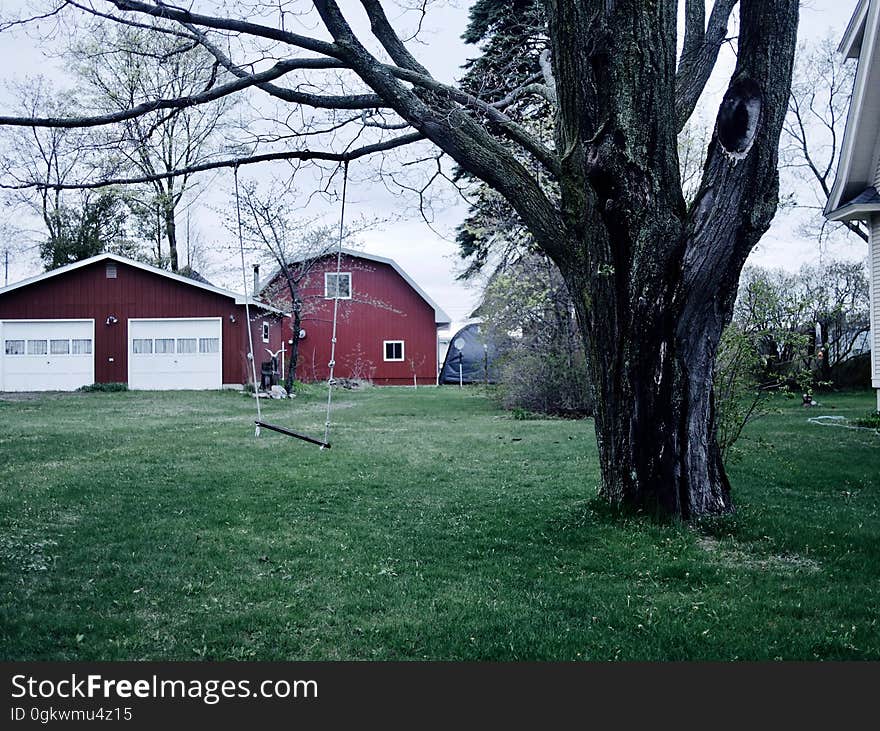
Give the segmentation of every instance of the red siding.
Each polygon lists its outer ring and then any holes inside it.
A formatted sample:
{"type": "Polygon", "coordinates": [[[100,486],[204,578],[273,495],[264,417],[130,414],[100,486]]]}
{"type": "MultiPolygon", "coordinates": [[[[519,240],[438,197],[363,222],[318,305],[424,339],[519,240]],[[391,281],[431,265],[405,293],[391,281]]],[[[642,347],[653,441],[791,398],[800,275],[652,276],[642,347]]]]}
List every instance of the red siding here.
{"type": "MultiPolygon", "coordinates": [[[[437,353],[437,332],[434,309],[388,264],[345,255],[340,271],[351,273],[352,299],[339,301],[335,376],[341,378],[368,376],[377,384],[412,385],[414,370],[420,384],[436,383],[437,353]],[[383,358],[383,342],[387,340],[403,340],[406,359],[402,362],[386,362],[383,358]]],[[[336,257],[332,256],[317,262],[300,288],[303,299],[303,327],[308,335],[300,343],[297,377],[306,381],[323,380],[328,377],[334,300],[324,298],[324,272],[336,272],[336,257]]]]}
{"type": "MultiPolygon", "coordinates": [[[[95,377],[97,382],[126,382],[128,378],[128,318],[167,318],[220,317],[222,321],[223,371],[223,384],[240,384],[250,380],[247,356],[247,331],[245,327],[245,308],[229,297],[172,280],[161,275],[116,262],[116,279],[107,278],[107,261],[103,260],[0,295],[0,319],[95,319],[95,377]],[[106,325],[109,314],[119,319],[116,325],[106,325]]],[[[260,329],[264,314],[251,308],[255,331],[255,350],[258,367],[263,355],[260,329]]],[[[280,317],[266,315],[271,324],[271,346],[274,351],[281,347],[282,329],[280,317]]]]}

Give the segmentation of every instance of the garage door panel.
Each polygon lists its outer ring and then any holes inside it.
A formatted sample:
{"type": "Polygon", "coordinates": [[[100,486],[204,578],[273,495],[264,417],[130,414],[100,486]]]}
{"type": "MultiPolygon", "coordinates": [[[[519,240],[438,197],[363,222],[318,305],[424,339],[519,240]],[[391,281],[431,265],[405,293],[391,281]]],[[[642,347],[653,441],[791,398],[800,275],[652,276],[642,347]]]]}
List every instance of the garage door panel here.
{"type": "Polygon", "coordinates": [[[222,384],[221,320],[217,318],[197,318],[193,319],[173,319],[129,320],[129,387],[138,390],[197,390],[220,389],[222,384]]]}
{"type": "Polygon", "coordinates": [[[0,352],[0,391],[40,391],[55,390],[70,391],[94,382],[94,322],[90,320],[8,320],[0,323],[0,338],[2,345],[0,352]]]}

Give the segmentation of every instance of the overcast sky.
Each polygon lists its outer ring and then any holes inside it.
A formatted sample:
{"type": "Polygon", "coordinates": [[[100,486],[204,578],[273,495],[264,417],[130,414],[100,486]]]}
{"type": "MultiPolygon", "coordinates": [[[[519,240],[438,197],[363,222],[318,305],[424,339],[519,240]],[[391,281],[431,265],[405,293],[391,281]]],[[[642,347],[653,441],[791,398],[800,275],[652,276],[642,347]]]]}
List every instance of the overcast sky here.
{"type": "MultiPolygon", "coordinates": [[[[461,266],[452,238],[455,225],[462,219],[466,207],[449,195],[435,203],[432,226],[427,226],[418,215],[415,197],[394,195],[372,181],[364,180],[353,164],[348,209],[353,219],[360,215],[388,220],[359,236],[366,251],[394,258],[453,319],[455,327],[465,321],[477,302],[480,290],[472,285],[463,285],[454,278],[461,266]]],[[[426,17],[419,43],[410,44],[414,53],[438,79],[451,81],[459,76],[462,61],[476,51],[459,40],[467,19],[468,0],[439,2],[426,17]]],[[[814,240],[802,238],[797,232],[799,213],[779,213],[772,227],[750,259],[751,263],[795,269],[804,263],[815,263],[822,256],[864,259],[866,252],[862,241],[837,242],[822,252],[814,240]]],[[[218,224],[218,209],[227,204],[232,177],[221,173],[211,178],[210,189],[193,208],[192,225],[206,245],[222,254],[214,254],[209,276],[219,285],[242,289],[233,256],[228,251],[232,236],[218,224]]],[[[0,79],[6,81],[37,73],[58,78],[57,60],[44,58],[36,44],[19,34],[0,33],[0,79]]],[[[855,6],[857,0],[809,0],[801,5],[800,39],[816,39],[831,32],[838,40],[855,6]]],[[[714,108],[727,83],[733,60],[729,53],[708,86],[704,118],[712,120],[714,108]]],[[[34,253],[29,257],[14,257],[9,272],[10,282],[38,272],[41,268],[34,253]]],[[[21,0],[0,0],[0,15],[27,4],[21,0]]],[[[334,211],[325,204],[315,202],[315,210],[332,216],[334,211]]],[[[259,178],[261,174],[249,168],[243,175],[259,178]]]]}

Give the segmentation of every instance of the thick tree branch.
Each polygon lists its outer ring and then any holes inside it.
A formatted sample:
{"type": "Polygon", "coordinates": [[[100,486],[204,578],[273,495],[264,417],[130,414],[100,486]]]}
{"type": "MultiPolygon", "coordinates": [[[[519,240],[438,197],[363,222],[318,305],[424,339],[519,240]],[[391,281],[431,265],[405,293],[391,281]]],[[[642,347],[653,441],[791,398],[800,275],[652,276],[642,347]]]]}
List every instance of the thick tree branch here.
{"type": "MultiPolygon", "coordinates": [[[[378,95],[367,94],[330,96],[307,93],[265,82],[255,86],[268,94],[285,102],[318,108],[366,110],[383,108],[387,106],[378,95]]],[[[212,54],[219,64],[232,74],[240,78],[246,78],[252,75],[233,62],[229,56],[208,38],[207,34],[191,23],[181,23],[208,52],[212,54]]],[[[316,70],[344,69],[348,67],[341,61],[331,58],[300,59],[301,70],[316,70]]]]}
{"type": "Polygon", "coordinates": [[[694,110],[716,63],[718,54],[727,34],[727,24],[731,13],[738,0],[716,0],[709,17],[708,26],[704,28],[705,18],[705,7],[704,0],[687,0],[685,14],[685,37],[676,77],[676,118],[679,131],[683,129],[694,110]]]}
{"type": "MultiPolygon", "coordinates": [[[[51,118],[37,118],[0,116],[0,125],[63,128],[87,128],[127,121],[155,111],[165,109],[178,110],[209,103],[252,86],[258,85],[279,77],[295,69],[310,68],[311,64],[309,59],[293,59],[288,61],[280,61],[268,70],[254,74],[241,77],[233,81],[208,89],[202,93],[169,99],[162,99],[139,104],[127,110],[89,117],[51,118]]],[[[356,95],[349,97],[335,97],[331,102],[340,105],[333,108],[363,109],[364,100],[356,95]]],[[[331,103],[324,97],[325,103],[331,103]]],[[[372,101],[372,95],[368,95],[372,101]]]]}
{"type": "Polygon", "coordinates": [[[280,42],[334,58],[338,57],[338,50],[333,44],[306,36],[242,20],[201,14],[163,4],[152,5],[134,0],[106,0],[122,11],[129,11],[178,22],[182,24],[192,24],[217,30],[229,31],[280,42]]]}
{"type": "Polygon", "coordinates": [[[798,0],[742,0],[740,47],[737,65],[719,112],[718,123],[709,150],[700,189],[690,212],[692,231],[685,262],[685,284],[690,296],[689,307],[710,307],[718,314],[730,312],[740,272],[747,256],[769,226],[778,205],[778,141],[788,107],[791,75],[797,29],[798,0]]]}
{"type": "MultiPolygon", "coordinates": [[[[455,87],[449,86],[419,73],[388,65],[381,66],[395,77],[409,82],[416,86],[436,93],[484,115],[495,126],[510,139],[531,154],[553,174],[558,175],[560,171],[558,158],[555,153],[548,149],[500,109],[498,104],[490,104],[469,93],[455,87]]],[[[508,100],[508,104],[514,101],[514,97],[508,100]]]]}
{"type": "Polygon", "coordinates": [[[420,133],[415,132],[343,152],[338,152],[310,150],[298,150],[264,154],[207,162],[187,167],[134,177],[114,178],[107,178],[100,181],[64,184],[48,184],[40,182],[31,182],[14,185],[0,185],[4,189],[33,189],[78,190],[93,189],[118,185],[132,185],[157,182],[217,169],[230,168],[272,161],[296,160],[300,161],[311,160],[330,162],[347,162],[414,143],[425,139],[420,133]]]}
{"type": "Polygon", "coordinates": [[[485,128],[451,100],[443,84],[427,99],[423,99],[401,84],[398,77],[406,76],[427,90],[437,82],[416,73],[397,68],[392,69],[378,62],[358,41],[334,0],[314,0],[315,7],[341,53],[343,60],[403,118],[457,162],[463,169],[488,183],[505,195],[545,249],[561,255],[564,245],[558,238],[563,226],[561,215],[532,176],[505,146],[492,137],[485,128]]]}
{"type": "Polygon", "coordinates": [[[399,66],[431,78],[431,75],[427,69],[414,58],[401,40],[388,20],[379,0],[360,0],[367,14],[371,24],[371,29],[374,35],[380,42],[394,62],[399,66]]]}

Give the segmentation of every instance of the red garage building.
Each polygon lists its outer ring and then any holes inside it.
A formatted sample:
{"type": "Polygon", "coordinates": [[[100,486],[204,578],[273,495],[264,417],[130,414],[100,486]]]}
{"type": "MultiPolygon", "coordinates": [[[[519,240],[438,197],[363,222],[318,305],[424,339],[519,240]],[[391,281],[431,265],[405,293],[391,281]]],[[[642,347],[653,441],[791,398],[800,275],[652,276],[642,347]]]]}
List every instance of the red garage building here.
{"type": "MultiPolygon", "coordinates": [[[[222,387],[240,387],[251,380],[245,308],[245,296],[116,255],[102,254],[0,289],[0,391],[72,390],[90,383],[126,382],[133,389],[218,389],[222,387]]],[[[281,349],[284,312],[249,298],[256,361],[268,360],[267,352],[281,349]]]]}
{"type": "MultiPolygon", "coordinates": [[[[340,295],[338,316],[335,377],[365,379],[380,385],[404,385],[436,383],[438,356],[438,329],[449,325],[450,317],[391,259],[344,248],[338,277],[336,254],[324,256],[308,263],[307,272],[297,287],[302,302],[301,325],[304,336],[299,342],[297,378],[306,381],[326,380],[329,368],[334,298],[337,286],[340,295]]],[[[260,294],[288,312],[292,309],[290,294],[280,272],[276,271],[260,287],[260,294]]]]}

